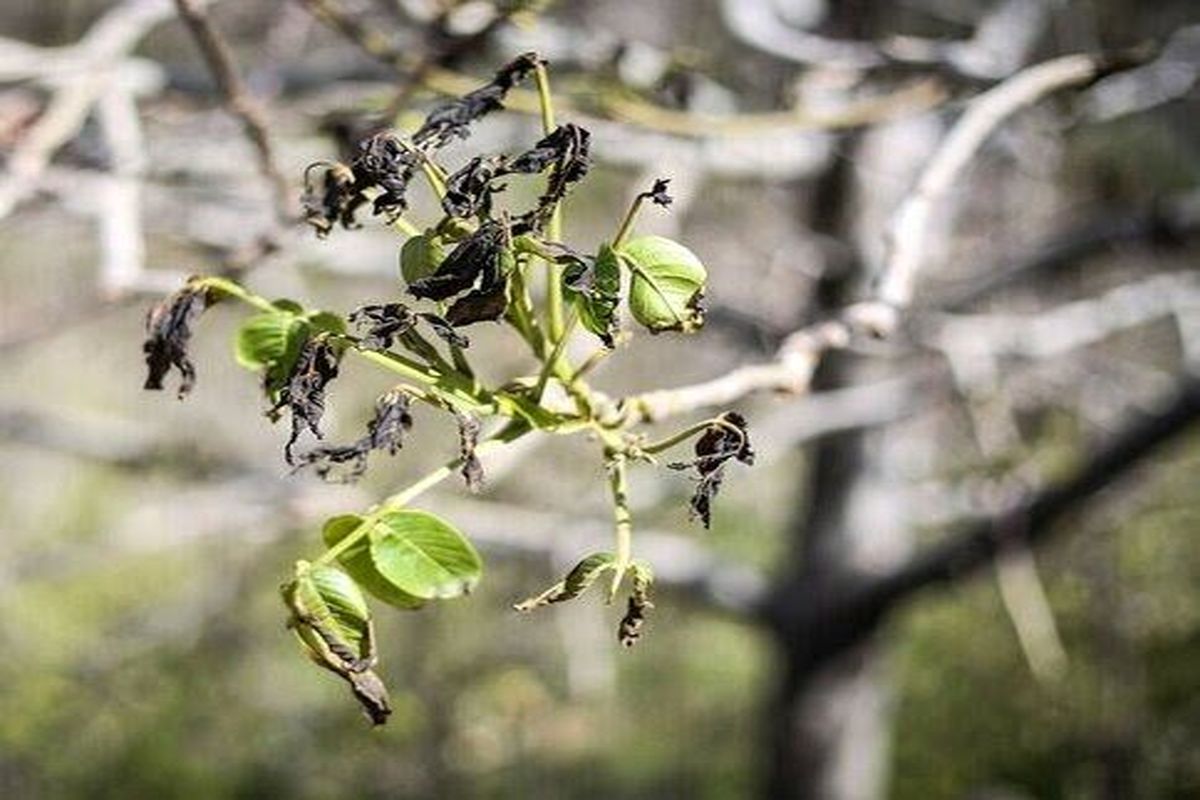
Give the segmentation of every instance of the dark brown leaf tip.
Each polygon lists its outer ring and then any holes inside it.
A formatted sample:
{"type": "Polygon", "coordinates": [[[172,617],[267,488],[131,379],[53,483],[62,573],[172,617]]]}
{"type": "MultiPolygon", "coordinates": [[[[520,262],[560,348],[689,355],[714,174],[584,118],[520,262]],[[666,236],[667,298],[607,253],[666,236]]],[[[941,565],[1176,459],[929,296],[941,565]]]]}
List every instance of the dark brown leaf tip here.
{"type": "Polygon", "coordinates": [[[624,647],[633,647],[641,638],[648,610],[655,607],[650,598],[650,582],[635,574],[632,591],[628,599],[626,611],[618,626],[618,640],[624,647]]]}
{"type": "Polygon", "coordinates": [[[734,459],[749,466],[754,463],[755,455],[750,442],[747,423],[744,417],[736,412],[726,412],[711,423],[697,441],[694,449],[695,457],[691,462],[669,464],[670,469],[695,471],[697,478],[695,491],[690,502],[691,511],[694,518],[699,518],[707,529],[711,524],[711,506],[724,480],[724,470],[729,461],[734,459]]]}
{"type": "Polygon", "coordinates": [[[357,189],[354,173],[347,165],[340,163],[317,162],[306,169],[304,180],[305,191],[302,200],[304,220],[316,233],[318,237],[325,238],[338,222],[345,230],[358,227],[355,217],[356,210],[367,200],[357,189]],[[313,172],[318,172],[321,176],[314,181],[313,172]]]}
{"type": "Polygon", "coordinates": [[[196,375],[195,368],[187,352],[190,341],[192,324],[210,302],[209,290],[190,284],[182,289],[165,298],[148,311],[145,324],[147,336],[143,346],[148,373],[143,387],[148,390],[162,390],[164,379],[173,366],[180,374],[178,397],[182,400],[194,387],[196,375]]]}
{"type": "Polygon", "coordinates": [[[658,178],[649,191],[641,193],[639,196],[652,202],[662,207],[668,207],[673,203],[673,198],[668,192],[670,179],[666,178],[658,178]]]}

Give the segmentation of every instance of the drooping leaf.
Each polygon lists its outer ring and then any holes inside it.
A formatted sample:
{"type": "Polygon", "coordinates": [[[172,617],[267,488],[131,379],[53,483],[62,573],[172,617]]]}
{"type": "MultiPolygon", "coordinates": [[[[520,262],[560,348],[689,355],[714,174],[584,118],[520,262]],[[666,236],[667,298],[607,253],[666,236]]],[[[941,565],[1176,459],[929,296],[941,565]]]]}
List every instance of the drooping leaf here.
{"type": "Polygon", "coordinates": [[[573,599],[581,595],[606,571],[613,568],[616,556],[608,552],[598,552],[589,555],[579,562],[563,579],[540,594],[529,598],[514,605],[515,610],[526,612],[536,608],[573,599]]]}
{"type": "Polygon", "coordinates": [[[317,162],[306,169],[304,175],[305,190],[302,200],[305,222],[313,228],[319,238],[325,238],[338,222],[345,230],[358,227],[355,217],[356,210],[367,200],[357,187],[354,173],[349,166],[339,163],[317,162]],[[315,183],[312,176],[314,171],[320,171],[319,183],[315,183]]]}
{"type": "Polygon", "coordinates": [[[470,124],[486,115],[503,107],[503,101],[507,93],[537,67],[541,60],[535,53],[524,53],[500,69],[489,83],[430,112],[420,129],[413,136],[413,141],[419,146],[431,149],[440,148],[456,138],[467,138],[470,124]]]}
{"type": "Polygon", "coordinates": [[[456,597],[468,593],[481,578],[482,562],[476,550],[461,532],[449,523],[430,513],[423,511],[405,509],[385,512],[370,533],[370,552],[377,571],[398,589],[419,598],[427,599],[456,597]]]}
{"type": "Polygon", "coordinates": [[[460,472],[470,492],[477,493],[482,488],[484,477],[482,464],[475,452],[481,430],[481,424],[478,418],[471,414],[458,411],[455,415],[458,427],[459,439],[459,456],[461,461],[460,472]]]}
{"type": "MultiPolygon", "coordinates": [[[[425,601],[400,589],[380,574],[376,568],[371,556],[369,537],[363,537],[340,554],[337,561],[355,581],[376,598],[398,608],[407,609],[421,608],[425,601]]],[[[325,545],[331,548],[366,522],[360,515],[346,514],[330,518],[323,527],[322,534],[325,545]]]]}
{"type": "Polygon", "coordinates": [[[634,318],[654,333],[669,331],[693,332],[702,326],[704,312],[702,304],[707,275],[705,268],[696,255],[679,243],[661,236],[643,236],[629,241],[619,250],[632,272],[629,303],[634,318]]]}
{"type": "Polygon", "coordinates": [[[748,436],[748,425],[744,417],[736,412],[726,412],[709,425],[697,441],[694,449],[695,457],[691,462],[673,463],[668,465],[671,469],[680,470],[693,469],[697,474],[696,487],[690,505],[693,517],[700,519],[707,529],[711,523],[711,505],[718,493],[723,482],[725,465],[733,459],[750,466],[756,458],[748,436]]]}
{"type": "Polygon", "coordinates": [[[195,369],[187,351],[191,336],[191,325],[210,302],[209,291],[204,288],[189,284],[152,307],[146,317],[146,339],[143,346],[148,371],[144,388],[150,390],[162,390],[164,379],[173,366],[180,374],[178,396],[181,400],[190,392],[195,382],[195,369]]]}
{"type": "Polygon", "coordinates": [[[503,251],[504,229],[499,223],[487,223],[456,245],[432,275],[410,282],[409,291],[414,297],[436,300],[446,300],[471,288],[482,275],[494,274],[500,270],[499,260],[503,251]]]}
{"type": "Polygon", "coordinates": [[[349,468],[338,479],[349,482],[355,480],[365,471],[369,454],[373,451],[383,451],[394,456],[402,447],[405,434],[412,428],[413,420],[409,410],[410,400],[408,394],[394,389],[377,399],[373,418],[367,423],[367,434],[351,444],[316,447],[300,455],[297,460],[297,469],[314,464],[319,477],[331,479],[335,465],[350,464],[349,468]]]}
{"type": "Polygon", "coordinates": [[[319,439],[324,438],[319,426],[325,408],[325,391],[329,383],[337,376],[341,352],[325,337],[309,337],[303,343],[285,384],[279,392],[279,399],[271,411],[276,414],[285,407],[291,412],[291,433],[285,448],[285,458],[289,464],[295,464],[293,448],[301,433],[306,429],[319,439]]]}

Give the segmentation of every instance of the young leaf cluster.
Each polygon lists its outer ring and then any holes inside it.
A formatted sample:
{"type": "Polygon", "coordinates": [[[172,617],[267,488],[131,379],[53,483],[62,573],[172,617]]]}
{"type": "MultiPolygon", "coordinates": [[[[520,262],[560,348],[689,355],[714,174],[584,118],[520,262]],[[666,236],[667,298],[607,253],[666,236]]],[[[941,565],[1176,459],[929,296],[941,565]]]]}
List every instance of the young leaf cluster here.
{"type": "Polygon", "coordinates": [[[695,438],[695,460],[675,467],[694,470],[697,485],[691,511],[707,525],[729,461],[753,462],[745,419],[733,412],[702,422],[657,442],[649,442],[624,402],[613,402],[588,386],[587,372],[622,342],[621,323],[626,316],[651,333],[694,333],[703,326],[706,268],[689,248],[664,236],[632,236],[642,205],[669,206],[668,180],[660,179],[619,218],[613,238],[582,247],[561,240],[562,205],[590,172],[591,135],[577,124],[554,125],[545,62],[530,52],[502,68],[487,85],[432,111],[411,136],[395,129],[374,133],[361,141],[349,163],[321,162],[306,170],[305,219],[319,237],[360,225],[356,215],[366,207],[398,231],[399,286],[393,296],[370,299],[346,315],[305,308],[292,300],[269,300],[226,278],[198,276],[150,310],[145,346],[148,389],[161,389],[171,369],[179,373],[181,398],[194,386],[197,371],[186,353],[195,321],[206,308],[222,300],[237,300],[255,309],[238,330],[233,349],[238,363],[259,375],[268,419],[291,418],[283,454],[287,464],[331,480],[355,480],[373,459],[399,454],[422,409],[453,416],[459,436],[444,465],[366,510],[334,516],[322,526],[323,552],[311,561],[300,561],[282,591],[291,627],[314,662],[344,679],[370,719],[381,725],[389,713],[387,692],[378,674],[368,598],[406,611],[469,593],[482,577],[483,561],[466,535],[448,521],[410,505],[422,492],[457,474],[473,492],[486,480],[480,454],[530,434],[585,435],[599,444],[598,458],[607,466],[614,519],[614,550],[584,557],[557,585],[515,606],[523,612],[577,598],[603,577],[611,603],[629,578],[625,612],[618,625],[618,640],[629,647],[642,636],[653,580],[650,564],[633,557],[633,525],[626,492],[629,463],[656,463],[656,454],[695,438]],[[533,76],[546,110],[542,137],[520,153],[477,153],[452,173],[441,162],[444,149],[469,137],[472,123],[502,107],[507,91],[533,76]],[[360,358],[394,375],[398,384],[379,397],[359,437],[345,443],[325,443],[321,422],[346,357],[360,358]],[[496,386],[482,384],[470,362],[471,340],[485,323],[509,327],[527,347],[531,369],[496,386]],[[419,180],[435,194],[442,215],[421,226],[406,218],[409,194],[419,180]],[[543,189],[528,208],[503,203],[506,180],[541,180],[543,189]],[[595,337],[596,352],[579,366],[572,365],[564,347],[578,328],[595,337]],[[555,383],[568,403],[553,402],[545,389],[555,383]]]}

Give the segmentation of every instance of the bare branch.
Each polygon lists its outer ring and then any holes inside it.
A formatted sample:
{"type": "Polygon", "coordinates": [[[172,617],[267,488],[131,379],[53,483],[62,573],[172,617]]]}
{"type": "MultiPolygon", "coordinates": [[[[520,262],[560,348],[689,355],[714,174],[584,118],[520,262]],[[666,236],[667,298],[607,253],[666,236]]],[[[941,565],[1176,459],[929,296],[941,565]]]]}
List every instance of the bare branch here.
{"type": "Polygon", "coordinates": [[[297,212],[295,200],[287,179],[278,165],[266,124],[262,107],[249,92],[241,78],[231,48],[209,19],[200,0],[174,0],[179,14],[194,38],[224,99],[227,110],[241,122],[245,135],[256,151],[260,172],[271,185],[275,200],[276,219],[283,226],[295,220],[297,212]]]}

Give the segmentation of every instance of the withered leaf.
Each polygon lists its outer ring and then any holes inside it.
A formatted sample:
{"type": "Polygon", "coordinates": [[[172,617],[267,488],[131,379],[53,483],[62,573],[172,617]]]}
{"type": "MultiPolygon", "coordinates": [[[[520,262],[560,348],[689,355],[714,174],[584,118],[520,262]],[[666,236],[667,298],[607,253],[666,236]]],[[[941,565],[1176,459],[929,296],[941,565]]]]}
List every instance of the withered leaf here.
{"type": "Polygon", "coordinates": [[[497,222],[487,222],[465,239],[458,243],[442,262],[434,274],[410,283],[409,291],[414,297],[436,300],[445,300],[471,288],[482,275],[494,274],[498,272],[505,237],[503,227],[497,222]]]}
{"type": "Polygon", "coordinates": [[[470,492],[477,493],[483,486],[484,474],[482,465],[475,452],[481,430],[481,424],[478,418],[468,413],[456,412],[455,415],[458,426],[459,440],[459,456],[461,461],[460,472],[470,492]]]}
{"type": "Polygon", "coordinates": [[[670,468],[678,470],[694,469],[698,477],[695,490],[690,505],[693,516],[700,519],[707,529],[711,523],[711,505],[719,491],[724,478],[724,468],[730,460],[735,459],[747,465],[753,465],[755,456],[749,440],[747,423],[744,417],[736,412],[726,412],[707,428],[697,441],[694,449],[695,457],[691,462],[669,464],[670,468]]]}
{"type": "Polygon", "coordinates": [[[345,229],[357,227],[355,212],[366,200],[357,187],[354,174],[346,164],[319,162],[309,166],[305,171],[305,190],[302,200],[305,222],[312,227],[320,238],[326,237],[337,222],[345,229]],[[312,174],[318,168],[323,169],[318,186],[314,185],[312,174]]]}
{"type": "Polygon", "coordinates": [[[410,150],[393,132],[383,132],[371,136],[361,142],[351,167],[356,178],[356,187],[360,193],[374,186],[382,191],[373,201],[373,213],[394,217],[402,213],[407,206],[406,191],[414,171],[420,164],[421,155],[410,150]]]}
{"type": "Polygon", "coordinates": [[[628,599],[626,612],[618,626],[618,640],[626,647],[632,647],[640,639],[648,610],[654,607],[650,597],[650,590],[653,580],[653,574],[648,564],[644,562],[636,562],[630,567],[633,577],[631,594],[628,599]]]}
{"type": "Polygon", "coordinates": [[[209,291],[189,285],[159,302],[148,311],[145,324],[147,337],[143,346],[148,372],[144,385],[146,390],[162,390],[164,379],[173,366],[180,374],[180,382],[177,394],[181,400],[194,387],[196,372],[187,352],[191,336],[191,325],[210,302],[209,291]]]}
{"type": "Polygon", "coordinates": [[[494,156],[489,158],[475,157],[462,168],[448,177],[446,183],[446,192],[442,202],[443,208],[447,214],[457,217],[469,217],[477,215],[490,215],[491,207],[491,196],[502,189],[490,185],[493,180],[508,173],[502,156],[494,156]]]}
{"type": "Polygon", "coordinates": [[[449,344],[462,349],[469,349],[470,342],[468,338],[454,329],[448,320],[434,313],[422,312],[417,315],[429,325],[430,329],[439,337],[449,344]]]}
{"type": "Polygon", "coordinates": [[[500,69],[489,83],[434,110],[414,135],[413,140],[417,145],[433,149],[440,148],[456,138],[468,138],[470,124],[492,112],[503,108],[503,101],[509,90],[525,79],[542,61],[535,53],[525,53],[500,69]]]}
{"type": "Polygon", "coordinates": [[[298,457],[297,469],[315,464],[317,474],[325,479],[330,479],[335,465],[350,464],[349,470],[338,478],[343,481],[354,481],[364,473],[370,451],[382,451],[394,456],[402,447],[404,436],[413,427],[413,419],[410,412],[410,397],[403,392],[394,390],[381,396],[376,402],[374,417],[367,423],[367,434],[352,444],[316,447],[298,457]]]}
{"type": "Polygon", "coordinates": [[[324,412],[326,386],[337,376],[340,357],[339,351],[324,335],[308,338],[302,347],[291,374],[280,392],[279,399],[271,412],[277,412],[285,408],[291,412],[291,433],[285,448],[285,458],[288,464],[295,464],[293,448],[301,433],[307,428],[318,440],[323,438],[320,428],[320,422],[324,412]]]}
{"type": "Polygon", "coordinates": [[[668,192],[668,187],[671,179],[663,178],[655,179],[655,181],[650,191],[640,193],[639,198],[647,199],[656,204],[665,208],[670,206],[673,202],[673,198],[668,192]]]}
{"type": "Polygon", "coordinates": [[[364,333],[361,344],[366,348],[384,350],[389,349],[396,338],[411,330],[417,322],[417,316],[405,305],[400,302],[375,305],[366,305],[357,309],[349,315],[348,319],[364,333]]]}

